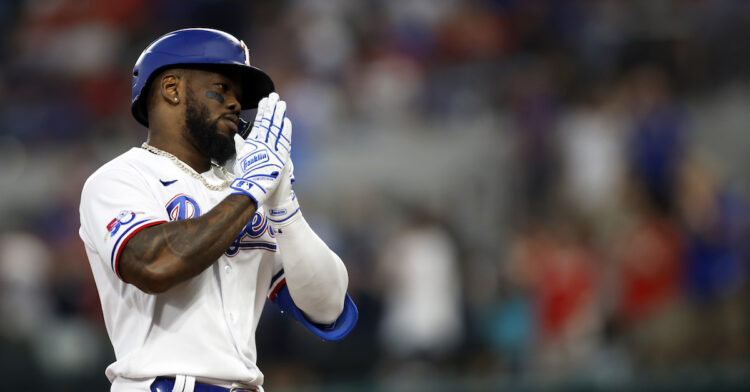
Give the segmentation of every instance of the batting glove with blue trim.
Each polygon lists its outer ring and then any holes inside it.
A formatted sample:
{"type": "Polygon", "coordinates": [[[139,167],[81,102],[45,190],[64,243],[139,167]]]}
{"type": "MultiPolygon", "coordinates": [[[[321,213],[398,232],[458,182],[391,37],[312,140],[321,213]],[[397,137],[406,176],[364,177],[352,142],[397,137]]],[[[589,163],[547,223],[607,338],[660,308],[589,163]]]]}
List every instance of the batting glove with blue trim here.
{"type": "Polygon", "coordinates": [[[266,203],[266,216],[274,231],[279,232],[280,228],[294,221],[295,217],[301,216],[299,203],[297,197],[292,189],[292,185],[295,179],[293,174],[294,168],[292,160],[290,158],[288,163],[281,173],[279,185],[275,192],[271,195],[266,203]]]}
{"type": "Polygon", "coordinates": [[[261,206],[275,190],[279,183],[281,173],[287,163],[291,149],[292,123],[286,116],[286,103],[279,100],[278,94],[273,93],[260,101],[253,128],[247,138],[243,139],[239,134],[234,136],[237,154],[233,169],[236,178],[230,186],[234,194],[243,194],[253,198],[257,208],[261,206]]]}

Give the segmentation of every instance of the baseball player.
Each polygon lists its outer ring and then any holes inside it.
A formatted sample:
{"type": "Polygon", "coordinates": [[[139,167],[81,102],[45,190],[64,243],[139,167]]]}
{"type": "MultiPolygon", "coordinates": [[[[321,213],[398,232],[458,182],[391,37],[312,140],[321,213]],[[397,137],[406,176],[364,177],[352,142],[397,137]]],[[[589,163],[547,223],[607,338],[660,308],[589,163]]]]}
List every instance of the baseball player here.
{"type": "Polygon", "coordinates": [[[293,166],[290,160],[292,125],[268,75],[251,65],[246,44],[225,32],[209,29],[184,29],[160,37],[144,50],[133,69],[132,115],[149,130],[147,142],[109,161],[89,177],[83,188],[80,207],[81,233],[101,301],[106,326],[117,360],[105,370],[114,391],[262,391],[263,375],[256,364],[255,332],[266,297],[324,340],[338,340],[348,334],[357,321],[357,309],[346,292],[348,278],[344,264],[307,225],[292,189],[293,166]],[[239,116],[241,110],[257,106],[258,112],[251,129],[239,116]],[[221,166],[234,155],[233,174],[221,166]]]}

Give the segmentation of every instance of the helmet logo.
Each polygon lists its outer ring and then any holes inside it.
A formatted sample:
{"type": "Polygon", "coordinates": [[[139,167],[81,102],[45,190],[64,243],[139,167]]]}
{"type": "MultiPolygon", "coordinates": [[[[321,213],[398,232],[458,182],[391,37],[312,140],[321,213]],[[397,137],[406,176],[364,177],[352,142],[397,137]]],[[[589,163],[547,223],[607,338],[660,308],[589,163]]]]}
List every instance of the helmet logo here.
{"type": "Polygon", "coordinates": [[[250,66],[250,62],[249,51],[247,47],[244,42],[245,41],[240,40],[241,48],[244,52],[245,56],[245,65],[246,65],[250,66]]]}

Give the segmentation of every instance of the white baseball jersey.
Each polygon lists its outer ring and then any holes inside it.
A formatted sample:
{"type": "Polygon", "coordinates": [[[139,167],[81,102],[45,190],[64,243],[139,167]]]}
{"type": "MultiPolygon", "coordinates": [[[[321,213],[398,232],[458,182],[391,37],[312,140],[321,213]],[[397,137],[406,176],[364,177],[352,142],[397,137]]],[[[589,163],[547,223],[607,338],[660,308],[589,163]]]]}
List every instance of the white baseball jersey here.
{"type": "MultiPolygon", "coordinates": [[[[161,223],[200,216],[210,210],[227,196],[231,190],[212,191],[176,166],[169,158],[156,155],[140,148],[133,148],[103,166],[89,177],[83,189],[80,210],[80,235],[83,240],[100,297],[106,326],[117,360],[106,369],[106,374],[112,383],[112,391],[146,390],[156,376],[185,375],[208,379],[242,382],[251,385],[261,385],[264,377],[256,365],[255,331],[274,273],[276,282],[283,280],[276,241],[261,208],[219,260],[195,277],[157,295],[148,294],[121,280],[117,273],[119,258],[125,243],[138,231],[161,223]]],[[[210,183],[221,183],[221,178],[212,170],[202,174],[210,183]]]]}

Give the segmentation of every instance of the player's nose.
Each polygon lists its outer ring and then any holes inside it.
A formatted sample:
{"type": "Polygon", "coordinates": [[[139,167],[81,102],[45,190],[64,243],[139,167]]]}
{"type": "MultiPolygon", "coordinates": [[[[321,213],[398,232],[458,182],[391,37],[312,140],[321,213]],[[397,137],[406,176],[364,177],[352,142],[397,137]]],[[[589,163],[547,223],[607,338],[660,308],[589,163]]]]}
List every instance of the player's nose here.
{"type": "Polygon", "coordinates": [[[235,94],[227,94],[227,98],[225,103],[227,108],[232,112],[236,112],[239,113],[241,109],[241,105],[235,94]]]}

